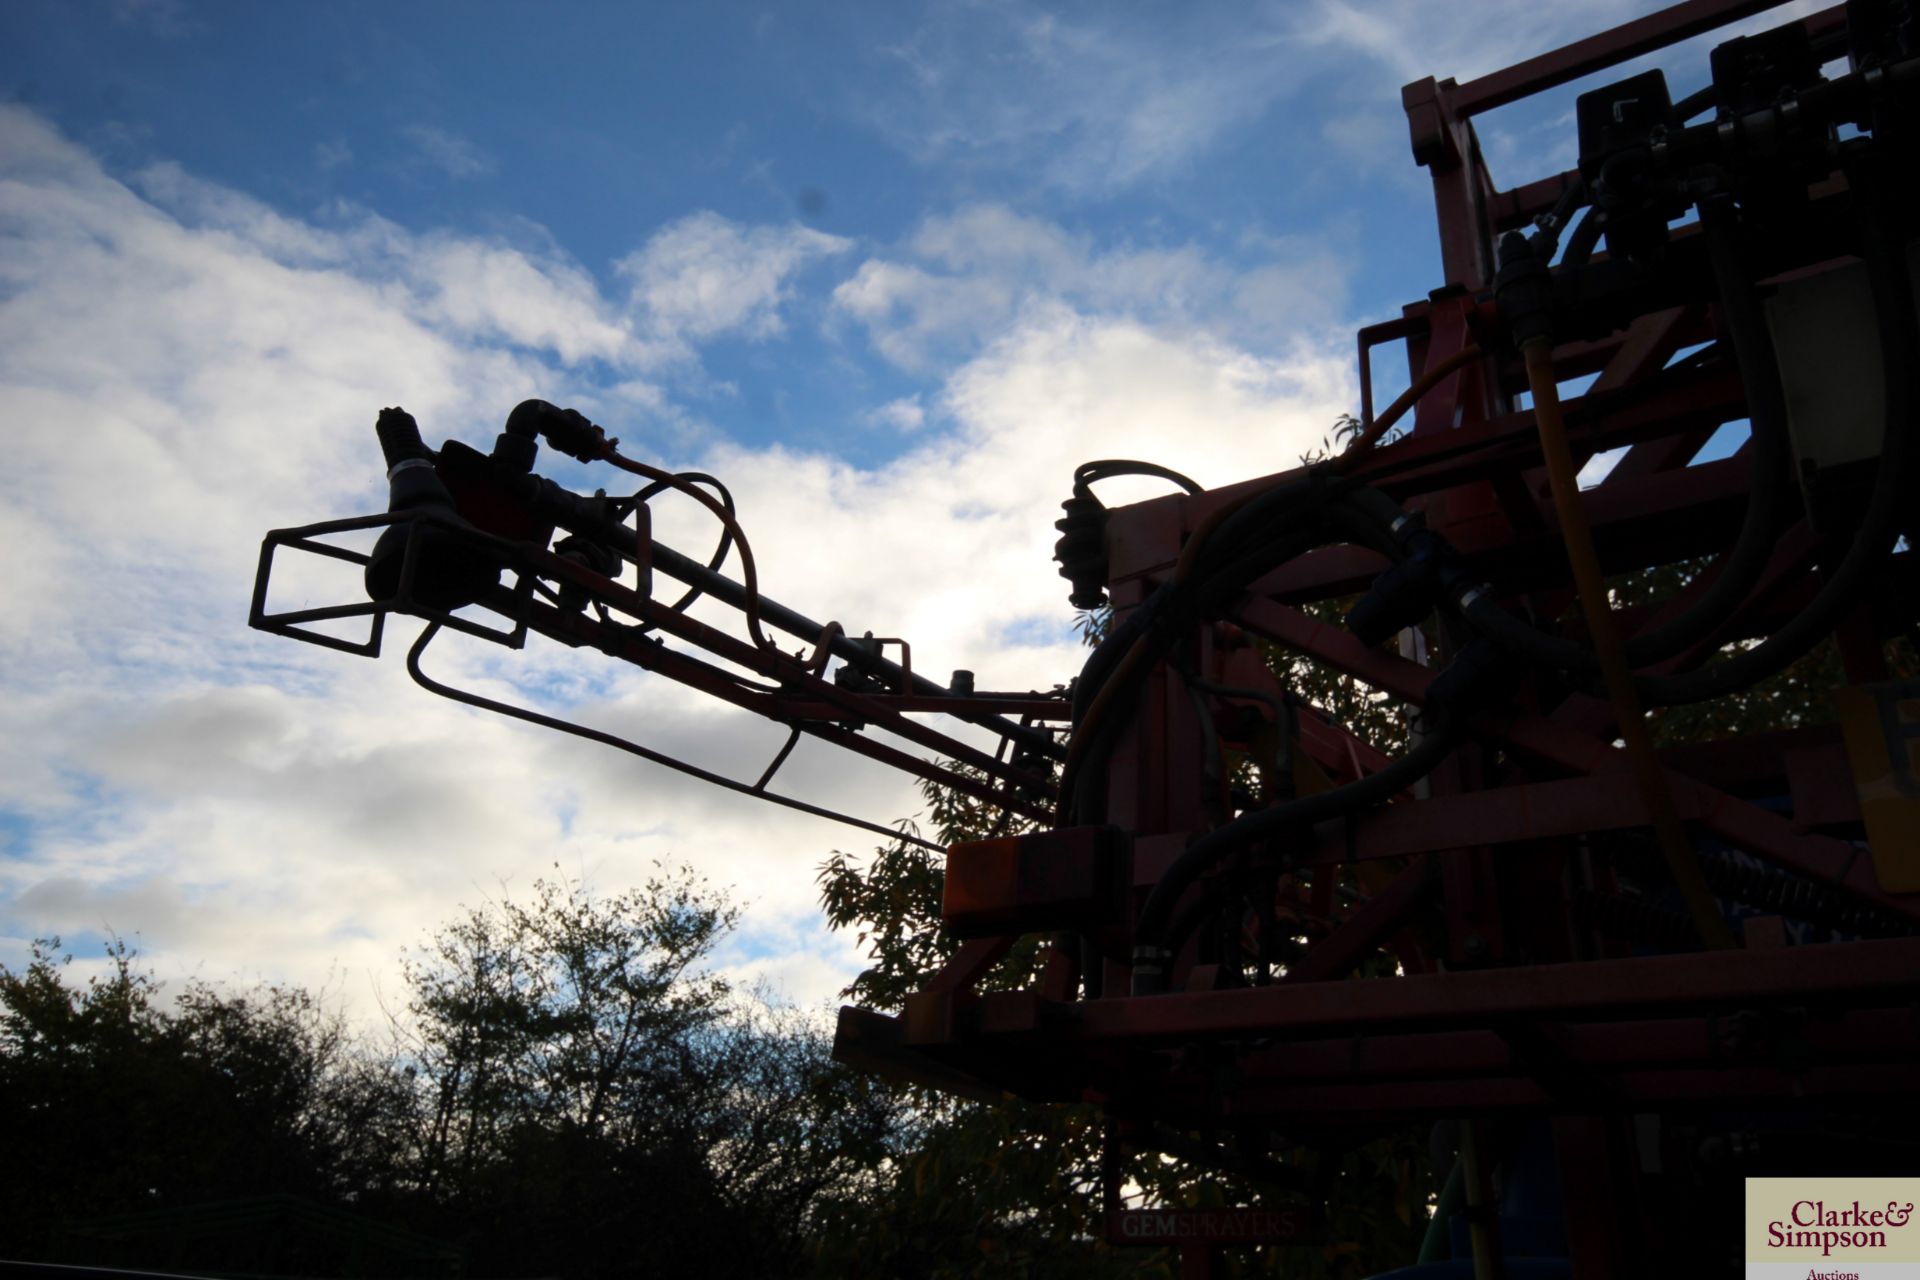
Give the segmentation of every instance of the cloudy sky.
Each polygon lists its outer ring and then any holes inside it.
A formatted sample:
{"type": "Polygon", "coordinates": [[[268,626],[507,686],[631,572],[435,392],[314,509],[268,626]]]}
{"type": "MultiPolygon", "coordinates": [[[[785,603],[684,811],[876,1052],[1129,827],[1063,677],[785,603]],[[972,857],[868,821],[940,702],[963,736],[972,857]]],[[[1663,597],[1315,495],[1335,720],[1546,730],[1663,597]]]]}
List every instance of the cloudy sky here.
{"type": "MultiPolygon", "coordinates": [[[[303,981],[364,1014],[395,995],[397,954],[463,903],[517,891],[554,867],[612,891],[645,878],[655,861],[693,863],[748,908],[723,963],[822,1003],[860,964],[819,922],[813,874],[830,850],[869,848],[866,835],[713,791],[620,755],[438,701],[409,683],[397,651],[377,663],[262,636],[244,627],[254,561],[265,529],[383,509],[386,491],[370,427],[383,404],[412,409],[429,437],[488,446],[510,406],[531,395],[582,408],[645,460],[715,472],[734,488],[768,594],[813,616],[912,640],[917,669],[978,671],[982,687],[1050,687],[1078,667],[1049,524],[1079,460],[1149,457],[1214,484],[1285,468],[1356,400],[1351,331],[1441,283],[1424,175],[1408,160],[1398,87],[1423,73],[1467,78],[1655,7],[1635,0],[1568,6],[1495,0],[1439,11],[1411,0],[1226,5],[357,3],[296,6],[166,0],[10,0],[0,12],[0,535],[7,550],[0,628],[0,963],[19,964],[32,937],[56,932],[87,954],[111,931],[133,941],[163,978],[303,981]]],[[[593,655],[444,645],[435,671],[753,777],[783,735],[593,655]]],[[[1505,185],[1572,158],[1571,90],[1488,121],[1488,153],[1505,185]]],[[[911,787],[824,749],[801,752],[782,777],[789,788],[886,822],[917,811],[911,787]]],[[[711,544],[697,513],[663,507],[657,521],[692,554],[711,544]]],[[[618,481],[543,457],[542,469],[576,488],[618,481]]],[[[1676,97],[1704,79],[1703,51],[1681,58],[1676,97]]]]}

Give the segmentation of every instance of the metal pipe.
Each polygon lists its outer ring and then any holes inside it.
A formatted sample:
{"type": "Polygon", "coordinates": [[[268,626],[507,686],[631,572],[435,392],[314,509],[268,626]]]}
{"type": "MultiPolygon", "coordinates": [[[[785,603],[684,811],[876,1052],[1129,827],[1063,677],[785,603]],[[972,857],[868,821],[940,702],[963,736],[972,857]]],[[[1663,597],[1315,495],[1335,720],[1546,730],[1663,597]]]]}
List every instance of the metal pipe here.
{"type": "Polygon", "coordinates": [[[1527,340],[1522,348],[1543,458],[1577,592],[1629,760],[1670,873],[1706,946],[1729,949],[1735,942],[1706,881],[1681,822],[1665,772],[1655,750],[1616,621],[1610,609],[1604,579],[1580,497],[1575,464],[1567,441],[1558,398],[1551,337],[1541,334],[1527,340]]]}
{"type": "MultiPolygon", "coordinates": [[[[635,531],[589,506],[590,500],[542,477],[528,476],[518,481],[524,488],[522,495],[538,513],[566,530],[607,543],[631,561],[641,562],[643,557],[635,531]]],[[[655,540],[649,539],[645,556],[655,569],[720,601],[744,611],[749,595],[744,585],[655,540]]],[[[960,699],[948,688],[865,649],[858,639],[840,633],[828,641],[829,651],[862,671],[905,682],[914,692],[960,699]]],[[[971,715],[958,706],[950,714],[1020,742],[1055,759],[1064,752],[1051,736],[999,716],[971,715]]],[[[765,624],[812,644],[819,641],[826,626],[762,594],[758,599],[760,617],[765,624]]]]}

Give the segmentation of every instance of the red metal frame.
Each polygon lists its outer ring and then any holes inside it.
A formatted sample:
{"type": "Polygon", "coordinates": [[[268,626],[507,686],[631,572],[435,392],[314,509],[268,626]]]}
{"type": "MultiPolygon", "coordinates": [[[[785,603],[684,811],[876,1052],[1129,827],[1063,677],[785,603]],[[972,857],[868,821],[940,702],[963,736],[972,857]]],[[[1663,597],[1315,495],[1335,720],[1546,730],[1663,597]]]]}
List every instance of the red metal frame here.
{"type": "MultiPolygon", "coordinates": [[[[1650,1211],[1615,1178],[1623,1112],[1711,1107],[1847,1108],[1910,1095],[1920,1036],[1911,1008],[1920,984],[1920,938],[1791,945],[1779,916],[1749,917],[1745,950],[1642,955],[1602,910],[1617,882],[1594,837],[1648,824],[1606,704],[1576,695],[1546,710],[1507,709],[1474,722],[1476,749],[1435,773],[1428,790],[1324,832],[1312,860],[1309,947],[1274,985],[1216,989],[1224,974],[1189,949],[1175,961],[1168,995],[1124,996],[1127,964],[1109,949],[1103,997],[1083,1000],[946,980],[911,1000],[904,1021],[845,1009],[838,1042],[845,1054],[912,1077],[922,1068],[1035,1097],[1100,1100],[1119,1114],[1201,1129],[1340,1126],[1385,1117],[1552,1111],[1564,1178],[1619,1215],[1650,1211]],[[1382,950],[1398,959],[1401,977],[1345,981],[1359,963],[1382,950]],[[1410,925],[1438,906],[1448,938],[1439,952],[1410,925]],[[1336,907],[1327,892],[1344,869],[1357,892],[1336,907]]],[[[1745,416],[1744,392],[1730,368],[1666,369],[1673,352],[1714,335],[1710,306],[1653,310],[1606,339],[1563,343],[1554,353],[1558,380],[1599,375],[1565,410],[1576,453],[1631,446],[1586,504],[1609,570],[1673,562],[1727,545],[1745,507],[1750,465],[1744,456],[1688,465],[1719,425],[1745,416]]],[[[1446,281],[1456,287],[1358,335],[1363,415],[1373,418],[1371,362],[1377,346],[1405,340],[1415,373],[1453,354],[1498,320],[1487,312],[1494,238],[1550,207],[1575,174],[1501,191],[1491,182],[1470,121],[1475,115],[1771,7],[1753,0],[1695,0],[1464,85],[1427,79],[1405,90],[1416,160],[1432,171],[1446,281]]],[[[1504,588],[1557,616],[1571,601],[1531,412],[1512,410],[1519,361],[1491,356],[1445,379],[1421,400],[1411,431],[1351,469],[1423,514],[1504,588]]],[[[1668,782],[1691,831],[1833,895],[1833,911],[1913,929],[1920,895],[1885,893],[1861,847],[1853,782],[1836,728],[1820,727],[1668,750],[1668,782]]],[[[1135,908],[1175,854],[1210,825],[1187,747],[1202,729],[1165,671],[1155,673],[1108,769],[1106,822],[1135,836],[1131,883],[1135,908]]],[[[1306,614],[1300,606],[1362,590],[1386,565],[1374,552],[1338,545],[1297,559],[1263,578],[1222,620],[1410,704],[1422,704],[1433,672],[1306,614]]],[[[1145,600],[1211,514],[1283,479],[1271,476],[1195,496],[1175,495],[1114,512],[1107,542],[1116,619],[1145,600]]],[[[1734,622],[1661,669],[1692,666],[1730,639],[1766,633],[1807,597],[1816,539],[1792,530],[1734,622]]],[[[1577,1275],[1610,1275],[1620,1253],[1590,1211],[1574,1223],[1577,1275]]],[[[1202,672],[1222,682],[1250,679],[1207,634],[1198,643],[1202,672]]],[[[1317,762],[1343,759],[1326,726],[1308,717],[1317,762]]],[[[1804,19],[1813,33],[1834,32],[1845,18],[1840,7],[1804,19]]],[[[1353,746],[1348,773],[1379,767],[1353,746]]],[[[1654,609],[1626,617],[1631,627],[1659,620],[1654,609]]]]}

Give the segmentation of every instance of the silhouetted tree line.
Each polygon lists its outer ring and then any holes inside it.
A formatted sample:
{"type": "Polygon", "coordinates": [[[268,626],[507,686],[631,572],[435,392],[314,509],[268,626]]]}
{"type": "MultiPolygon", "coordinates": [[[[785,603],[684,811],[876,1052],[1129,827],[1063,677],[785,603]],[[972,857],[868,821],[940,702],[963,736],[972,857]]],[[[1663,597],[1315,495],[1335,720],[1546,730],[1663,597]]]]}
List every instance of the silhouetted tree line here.
{"type": "Polygon", "coordinates": [[[684,872],[609,899],[541,881],[530,903],[500,901],[461,914],[406,960],[406,1007],[377,1045],[300,989],[275,985],[235,993],[197,982],[165,994],[124,943],[110,946],[104,970],[82,980],[55,939],[39,943],[22,971],[0,969],[0,1257],[237,1274],[547,1276],[808,1274],[817,1264],[819,1222],[868,1196],[904,1131],[896,1098],[831,1063],[822,1031],[805,1017],[735,990],[701,965],[736,918],[720,896],[684,872]]]}

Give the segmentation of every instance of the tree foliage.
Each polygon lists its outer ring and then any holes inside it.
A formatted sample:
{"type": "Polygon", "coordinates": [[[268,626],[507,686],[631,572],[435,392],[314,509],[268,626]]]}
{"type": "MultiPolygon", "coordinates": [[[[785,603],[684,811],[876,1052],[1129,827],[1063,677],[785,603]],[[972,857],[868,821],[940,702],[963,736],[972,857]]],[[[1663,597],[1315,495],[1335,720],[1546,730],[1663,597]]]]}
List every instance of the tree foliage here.
{"type": "Polygon", "coordinates": [[[39,1257],[60,1221],[253,1195],[265,1187],[319,1199],[335,1199],[362,1185],[370,1131],[358,1123],[382,1087],[360,1068],[342,1024],[302,990],[274,985],[235,995],[195,982],[169,1003],[123,942],[109,944],[104,968],[81,983],[66,978],[71,959],[54,939],[35,943],[29,964],[19,973],[0,967],[0,1148],[7,1151],[0,1247],[10,1257],[39,1257]]]}
{"type": "MultiPolygon", "coordinates": [[[[830,1062],[824,1035],[812,1018],[730,987],[707,963],[737,915],[721,896],[687,873],[667,873],[628,893],[596,898],[577,883],[537,881],[529,900],[500,899],[462,913],[405,958],[409,1001],[389,1043],[361,1041],[301,990],[272,987],[234,994],[197,982],[169,1000],[124,944],[112,945],[104,972],[81,981],[54,941],[40,943],[20,973],[0,968],[0,1141],[8,1152],[0,1242],[6,1256],[161,1267],[194,1260],[157,1237],[102,1257],[93,1223],[280,1194],[451,1244],[471,1276],[604,1276],[651,1272],[767,1276],[807,1274],[821,1215],[862,1201],[894,1130],[895,1100],[830,1062]]],[[[234,1269],[374,1275],[370,1261],[281,1254],[234,1269]]]]}

